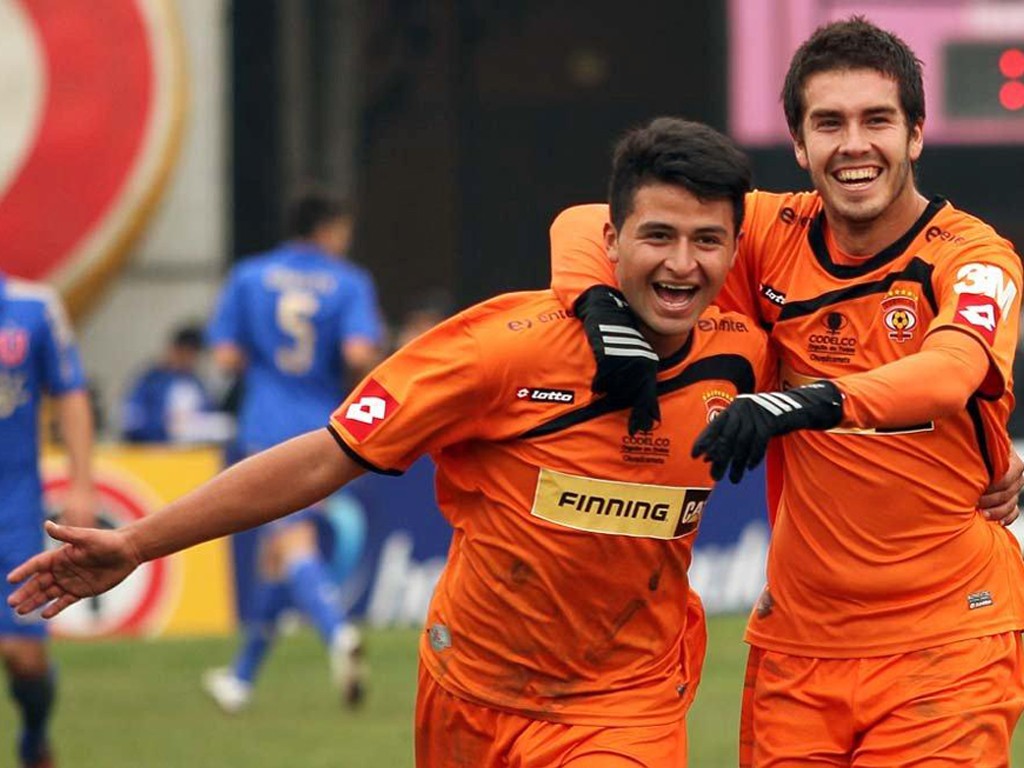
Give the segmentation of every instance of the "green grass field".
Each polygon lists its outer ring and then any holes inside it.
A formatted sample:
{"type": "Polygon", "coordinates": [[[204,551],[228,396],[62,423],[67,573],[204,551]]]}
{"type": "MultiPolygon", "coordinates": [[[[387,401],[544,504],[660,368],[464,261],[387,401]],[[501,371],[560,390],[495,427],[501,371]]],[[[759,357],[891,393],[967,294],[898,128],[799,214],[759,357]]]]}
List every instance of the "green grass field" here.
{"type": "MultiPolygon", "coordinates": [[[[62,768],[364,768],[403,768],[412,765],[412,717],[416,667],[416,630],[369,632],[368,641],[373,678],[365,708],[353,714],[339,708],[327,681],[325,657],[313,634],[304,631],[280,644],[266,668],[252,707],[238,717],[225,717],[201,693],[198,682],[203,669],[225,663],[234,649],[234,640],[63,642],[54,644],[62,679],[60,710],[55,728],[55,743],[62,768]]],[[[741,639],[743,617],[714,617],[710,622],[709,655],[699,696],[690,717],[691,765],[695,768],[731,768],[736,765],[736,734],[745,651],[741,639]]],[[[0,739],[11,739],[15,715],[5,696],[0,704],[0,739]]],[[[1013,764],[1024,766],[1024,739],[1018,738],[1013,764]]],[[[9,765],[10,746],[0,743],[0,766],[9,765]]]]}

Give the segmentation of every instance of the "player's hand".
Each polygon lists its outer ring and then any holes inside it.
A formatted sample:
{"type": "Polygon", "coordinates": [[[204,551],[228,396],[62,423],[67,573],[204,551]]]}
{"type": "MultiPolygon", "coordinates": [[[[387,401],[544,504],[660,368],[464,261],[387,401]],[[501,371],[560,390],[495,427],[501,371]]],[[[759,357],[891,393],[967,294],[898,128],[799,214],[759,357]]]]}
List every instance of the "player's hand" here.
{"type": "Polygon", "coordinates": [[[59,548],[36,555],[9,573],[7,579],[11,584],[28,580],[8,597],[8,604],[17,613],[23,615],[43,606],[42,618],[50,619],[81,599],[99,594],[118,584],[138,566],[141,559],[120,531],[69,527],[46,522],[46,533],[65,544],[59,548]]]}
{"type": "Polygon", "coordinates": [[[650,431],[661,418],[657,395],[657,373],[659,357],[637,328],[637,321],[622,293],[616,289],[603,285],[595,285],[580,295],[574,304],[574,313],[583,323],[587,338],[596,360],[597,370],[592,383],[594,393],[606,394],[610,401],[620,407],[631,407],[628,428],[631,436],[640,431],[650,431]]]}
{"type": "Polygon", "coordinates": [[[746,470],[755,467],[763,458],[770,438],[799,429],[829,429],[839,424],[842,419],[842,394],[836,385],[827,381],[818,381],[807,385],[779,392],[740,395],[701,432],[692,449],[692,457],[704,456],[711,465],[711,475],[716,480],[722,479],[728,468],[730,481],[738,483],[746,470]]]}
{"type": "Polygon", "coordinates": [[[986,519],[1004,526],[1008,526],[1016,520],[1019,514],[1018,502],[1021,491],[1024,486],[1024,462],[1011,446],[1009,458],[1009,466],[1005,475],[998,481],[992,484],[978,501],[978,509],[986,519]]]}

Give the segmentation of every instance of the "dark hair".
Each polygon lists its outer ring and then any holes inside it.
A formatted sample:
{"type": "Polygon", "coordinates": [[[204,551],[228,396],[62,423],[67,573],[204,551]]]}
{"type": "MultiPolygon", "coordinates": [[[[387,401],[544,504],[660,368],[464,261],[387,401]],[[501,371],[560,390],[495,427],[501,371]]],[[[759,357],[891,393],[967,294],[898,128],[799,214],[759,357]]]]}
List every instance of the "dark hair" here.
{"type": "Polygon", "coordinates": [[[320,226],[341,218],[353,215],[353,208],[349,201],[319,189],[305,190],[293,200],[289,210],[287,224],[287,233],[289,238],[310,238],[320,226]]]}
{"type": "Polygon", "coordinates": [[[808,79],[815,74],[829,71],[866,69],[876,71],[896,81],[899,91],[900,105],[911,128],[925,119],[925,102],[922,74],[922,63],[907,44],[897,36],[878,27],[862,16],[854,16],[848,19],[819,27],[798,49],[791,60],[781,95],[787,122],[792,136],[799,136],[806,106],[804,100],[804,88],[808,79]]]}
{"type": "Polygon", "coordinates": [[[199,325],[190,324],[178,327],[172,334],[172,342],[173,346],[186,348],[198,351],[204,347],[205,339],[203,330],[199,325]]]}
{"type": "Polygon", "coordinates": [[[706,125],[676,118],[660,117],[641,128],[631,130],[622,137],[615,147],[608,195],[612,222],[618,230],[632,212],[636,193],[640,187],[654,183],[662,183],[685,188],[702,201],[724,199],[732,203],[735,220],[735,230],[739,230],[744,214],[744,197],[751,187],[752,173],[748,158],[729,138],[706,125]]]}

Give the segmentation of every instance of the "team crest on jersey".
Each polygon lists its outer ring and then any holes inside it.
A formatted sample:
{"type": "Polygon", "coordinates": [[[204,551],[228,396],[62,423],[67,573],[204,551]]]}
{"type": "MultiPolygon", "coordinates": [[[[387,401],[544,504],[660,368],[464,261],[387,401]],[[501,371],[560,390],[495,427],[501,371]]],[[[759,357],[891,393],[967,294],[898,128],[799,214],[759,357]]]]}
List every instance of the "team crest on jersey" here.
{"type": "Polygon", "coordinates": [[[28,333],[25,329],[17,327],[6,327],[0,330],[0,363],[7,367],[15,367],[21,364],[26,359],[28,348],[28,333]]]}
{"type": "Polygon", "coordinates": [[[340,421],[347,431],[360,442],[364,441],[377,427],[398,409],[399,403],[380,383],[370,378],[347,407],[340,421]]]}
{"type": "Polygon", "coordinates": [[[709,423],[719,416],[733,401],[734,397],[726,391],[722,390],[712,390],[704,392],[702,397],[706,410],[706,421],[709,423]]]}
{"type": "Polygon", "coordinates": [[[0,419],[5,419],[12,415],[17,408],[31,399],[25,385],[26,377],[22,374],[8,373],[0,371],[0,419]]]}
{"type": "Polygon", "coordinates": [[[915,329],[919,323],[917,306],[919,297],[911,290],[893,288],[882,301],[881,305],[883,317],[883,322],[888,331],[889,338],[899,343],[903,343],[913,338],[915,329]]]}

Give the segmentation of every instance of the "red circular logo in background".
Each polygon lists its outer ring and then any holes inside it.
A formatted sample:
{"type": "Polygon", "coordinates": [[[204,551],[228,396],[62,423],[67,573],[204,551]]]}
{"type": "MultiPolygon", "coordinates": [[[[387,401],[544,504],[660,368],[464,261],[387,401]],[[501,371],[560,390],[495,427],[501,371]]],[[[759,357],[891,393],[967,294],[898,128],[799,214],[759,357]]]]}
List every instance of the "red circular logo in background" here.
{"type": "MultiPolygon", "coordinates": [[[[97,597],[81,601],[67,609],[50,622],[55,635],[71,637],[93,637],[122,634],[139,635],[156,633],[163,622],[174,584],[171,559],[162,558],[145,563],[114,589],[97,597]]],[[[127,475],[123,477],[113,472],[104,471],[94,478],[100,501],[98,527],[119,528],[156,510],[160,503],[135,487],[136,483],[127,475]]],[[[58,471],[45,471],[43,480],[45,505],[49,517],[58,517],[70,482],[62,468],[58,471]]]]}
{"type": "Polygon", "coordinates": [[[167,0],[104,0],[100,2],[68,2],[64,0],[0,0],[0,65],[5,70],[0,102],[4,115],[0,130],[0,268],[13,275],[52,282],[60,289],[74,315],[86,307],[104,281],[115,273],[163,188],[179,146],[184,106],[185,81],[177,23],[167,0]]]}

